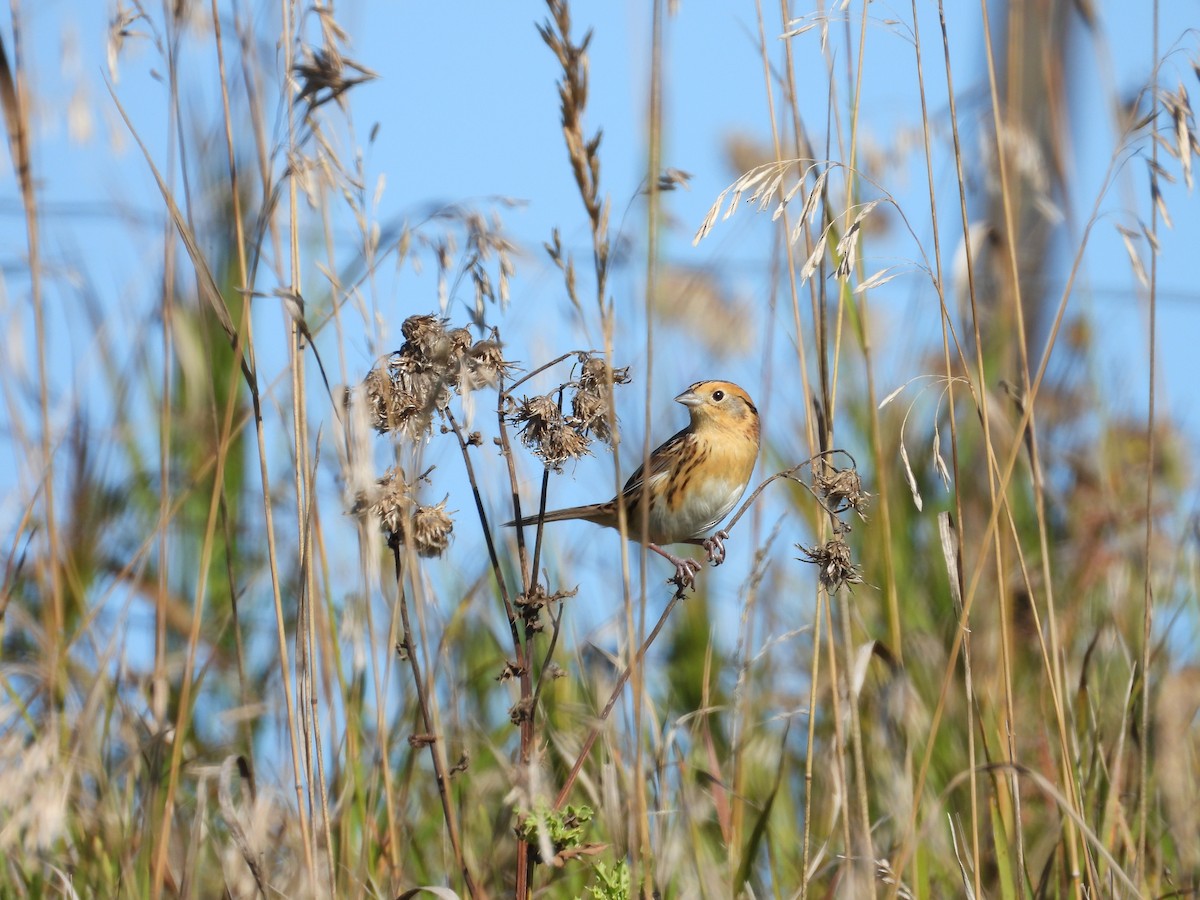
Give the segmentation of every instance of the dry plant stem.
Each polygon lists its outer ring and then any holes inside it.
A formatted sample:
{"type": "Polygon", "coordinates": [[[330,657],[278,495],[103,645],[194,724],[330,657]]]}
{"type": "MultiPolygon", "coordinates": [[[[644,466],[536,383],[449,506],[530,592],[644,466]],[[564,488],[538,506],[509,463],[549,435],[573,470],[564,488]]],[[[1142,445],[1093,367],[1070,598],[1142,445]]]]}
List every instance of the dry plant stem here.
{"type": "MultiPolygon", "coordinates": [[[[643,428],[643,471],[650,472],[651,440],[653,421],[651,398],[654,355],[654,330],[653,299],[657,296],[660,198],[658,175],[662,168],[663,72],[663,0],[653,0],[651,11],[651,64],[648,87],[647,216],[645,290],[644,294],[646,395],[643,428]]],[[[631,883],[640,884],[643,896],[648,900],[656,893],[650,841],[650,814],[647,793],[647,779],[635,776],[638,849],[631,872],[631,883]],[[639,873],[641,864],[646,868],[639,873]]],[[[635,673],[632,695],[635,744],[633,772],[643,773],[645,745],[643,739],[644,693],[641,682],[642,669],[635,673]]],[[[642,640],[645,634],[647,597],[647,543],[641,542],[641,587],[638,600],[637,640],[642,640]]],[[[641,535],[649,532],[650,503],[641,503],[636,512],[640,519],[641,535]]],[[[683,591],[682,578],[678,591],[683,591]]]]}
{"type": "Polygon", "coordinates": [[[851,622],[851,615],[848,589],[844,587],[837,592],[839,617],[841,624],[843,650],[846,660],[845,675],[848,701],[850,706],[850,746],[855,774],[858,823],[859,832],[853,848],[856,866],[871,887],[870,895],[875,897],[874,876],[874,863],[875,857],[871,832],[871,820],[867,793],[868,789],[864,756],[861,719],[857,694],[852,683],[854,651],[851,622]]]}
{"type": "Polygon", "coordinates": [[[204,599],[207,595],[207,583],[215,540],[217,516],[224,484],[224,475],[237,392],[230,391],[223,411],[216,455],[216,465],[198,568],[193,604],[193,613],[181,680],[180,695],[160,830],[155,844],[151,874],[151,895],[156,897],[160,896],[164,882],[174,811],[175,799],[182,763],[182,754],[190,727],[193,681],[203,616],[204,599]]]}
{"type": "MultiPolygon", "coordinates": [[[[966,694],[968,722],[967,731],[970,780],[970,795],[972,830],[972,847],[974,858],[979,861],[979,807],[974,723],[975,707],[974,688],[969,657],[964,656],[964,690],[966,694]]],[[[939,2],[942,30],[956,171],[958,181],[963,234],[969,235],[964,183],[962,154],[958,129],[948,42],[943,5],[939,2]]],[[[983,352],[976,301],[973,260],[968,240],[966,248],[966,265],[975,342],[976,364],[981,382],[985,380],[983,352]]],[[[978,400],[985,447],[991,448],[991,441],[986,391],[979,391],[978,400]]],[[[955,640],[962,642],[965,649],[969,647],[967,609],[966,605],[960,612],[960,624],[955,640]]],[[[993,508],[997,502],[995,479],[989,465],[989,491],[993,508]]],[[[997,534],[993,551],[997,566],[1001,565],[1001,548],[997,534]]],[[[980,892],[980,873],[974,866],[976,895],[980,892]]],[[[906,842],[915,838],[911,831],[905,835],[906,842]]],[[[926,749],[927,757],[932,749],[932,739],[926,749]]],[[[898,890],[898,886],[893,888],[892,895],[898,890]]],[[[943,313],[943,330],[946,317],[943,313]]],[[[902,868],[897,874],[902,877],[902,868]]],[[[920,796],[919,788],[915,795],[920,796]]]]}
{"type": "MultiPolygon", "coordinates": [[[[307,434],[307,404],[304,366],[303,337],[298,323],[292,317],[289,322],[290,339],[288,344],[292,382],[293,439],[295,451],[295,496],[300,571],[306,575],[300,591],[309,591],[311,573],[308,507],[311,488],[307,434]]],[[[296,137],[295,91],[291,90],[289,78],[294,66],[294,49],[291,0],[280,0],[282,34],[288,159],[293,159],[298,152],[296,137]]],[[[297,184],[294,176],[288,180],[288,225],[290,274],[289,289],[297,294],[302,292],[299,238],[297,184]]],[[[318,746],[316,696],[312,682],[312,658],[305,654],[305,667],[297,676],[297,690],[306,685],[313,706],[300,710],[302,728],[313,733],[318,746]]],[[[336,897],[336,871],[324,785],[320,784],[322,820],[329,863],[330,889],[336,897]]],[[[304,775],[308,785],[307,797],[310,809],[314,801],[313,766],[305,764],[304,775]]],[[[317,853],[315,830],[306,835],[313,848],[305,855],[314,861],[317,853]]],[[[308,634],[296,634],[298,663],[304,642],[312,638],[310,629],[308,634]]],[[[316,876],[314,863],[309,875],[315,888],[316,876]]],[[[305,598],[306,608],[312,604],[312,593],[305,598]]],[[[305,757],[312,752],[306,741],[305,757]]],[[[305,622],[311,630],[311,613],[305,622]]]]}
{"type": "MultiPolygon", "coordinates": [[[[162,300],[160,315],[162,320],[161,359],[162,370],[159,421],[160,521],[165,523],[170,501],[170,489],[172,481],[171,456],[171,439],[173,423],[172,373],[174,364],[173,342],[176,265],[176,243],[174,225],[167,219],[163,221],[163,269],[161,286],[162,300]]],[[[167,669],[167,608],[171,576],[170,530],[164,526],[160,530],[159,543],[158,590],[155,606],[155,641],[151,707],[155,722],[161,727],[167,720],[170,698],[170,687],[167,669]]],[[[174,160],[174,130],[168,129],[168,164],[174,160]]]]}
{"type": "MultiPolygon", "coordinates": [[[[519,618],[509,593],[497,552],[465,436],[461,426],[451,411],[447,409],[446,414],[457,439],[481,524],[493,572],[505,609],[521,679],[522,700],[526,699],[531,695],[532,685],[528,662],[531,657],[527,643],[522,641],[518,624],[519,618]]],[[[518,498],[516,473],[501,405],[498,411],[503,452],[508,466],[514,501],[518,498]]],[[[532,747],[532,730],[522,726],[522,761],[528,762],[532,747]]],[[[522,559],[523,592],[528,594],[536,583],[536,572],[530,571],[522,559]]],[[[518,529],[518,539],[524,556],[523,529],[518,529]]],[[[520,518],[519,502],[514,513],[520,518]]]]}
{"type": "MultiPolygon", "coordinates": [[[[469,447],[461,427],[451,410],[447,409],[446,414],[457,439],[478,515],[481,523],[490,561],[505,608],[508,619],[512,627],[512,635],[516,643],[515,650],[520,651],[519,635],[515,625],[517,619],[503,574],[475,472],[469,453],[469,447]]],[[[511,461],[511,454],[506,449],[505,456],[511,461]]],[[[505,448],[509,446],[506,439],[504,443],[505,448]]]]}
{"type": "Polygon", "coordinates": [[[45,699],[52,712],[51,727],[55,726],[59,691],[57,687],[64,619],[64,605],[61,567],[57,561],[62,558],[56,512],[52,428],[50,408],[45,312],[42,294],[39,219],[31,164],[30,135],[24,86],[22,15],[19,1],[10,2],[14,57],[11,72],[0,41],[0,92],[11,141],[10,145],[22,198],[30,279],[30,301],[33,309],[38,377],[38,395],[41,437],[42,478],[49,564],[50,604],[44,604],[44,633],[47,644],[45,699]]]}
{"type": "MultiPolygon", "coordinates": [[[[338,867],[334,853],[323,745],[321,737],[319,698],[316,676],[319,666],[316,642],[316,626],[319,595],[315,576],[313,531],[316,517],[316,500],[311,488],[314,472],[319,462],[319,445],[311,469],[306,467],[305,479],[308,486],[308,505],[304,512],[301,552],[303,583],[301,597],[305,613],[303,637],[306,641],[304,681],[308,690],[310,707],[306,711],[312,728],[312,750],[315,754],[316,769],[315,776],[320,805],[324,842],[329,864],[330,897],[338,897],[336,874],[338,867]]],[[[303,357],[301,348],[296,346],[297,356],[303,357]]],[[[303,636],[297,636],[298,645],[303,636]]]]}
{"type": "Polygon", "coordinates": [[[551,633],[550,640],[540,666],[532,699],[530,706],[531,714],[536,710],[546,678],[546,674],[553,658],[561,631],[561,625],[564,607],[560,601],[557,613],[551,612],[551,633]]]}
{"type": "MultiPolygon", "coordinates": [[[[863,1],[860,23],[856,73],[854,77],[854,100],[852,105],[850,163],[847,172],[848,205],[845,215],[847,231],[851,226],[858,197],[856,189],[858,126],[869,4],[863,1]]],[[[864,292],[859,301],[859,319],[870,415],[870,438],[876,471],[885,471],[877,395],[872,361],[868,306],[868,292],[864,292]]],[[[885,539],[882,543],[890,646],[899,663],[903,663],[903,644],[894,553],[892,541],[885,539]]],[[[886,478],[880,478],[878,484],[878,509],[882,534],[891,535],[890,489],[886,478]]],[[[835,361],[827,411],[831,441],[835,414],[838,369],[835,361]]],[[[840,353],[842,312],[847,301],[854,303],[848,280],[839,292],[837,349],[840,353]]],[[[861,254],[858,260],[858,276],[861,284],[864,264],[861,254]]]]}
{"type": "MultiPolygon", "coordinates": [[[[284,679],[285,695],[294,766],[297,778],[296,786],[301,830],[305,836],[308,832],[300,776],[299,752],[296,740],[294,709],[289,684],[286,645],[270,497],[260,397],[254,365],[252,327],[247,304],[243,308],[244,319],[240,329],[234,328],[190,228],[184,221],[171,195],[110,86],[110,93],[118,110],[143,153],[157,181],[172,219],[193,260],[200,283],[199,291],[228,335],[250,391],[259,447],[260,473],[262,478],[268,550],[284,679]],[[242,332],[246,336],[243,346],[242,332]]],[[[309,874],[315,876],[309,849],[311,842],[304,838],[309,874]]],[[[244,267],[244,239],[239,238],[239,252],[244,267]]],[[[269,183],[269,173],[263,183],[269,183]]]]}
{"type": "MultiPolygon", "coordinates": [[[[530,663],[532,659],[532,633],[527,633],[524,643],[521,637],[517,614],[510,598],[494,542],[466,441],[461,428],[451,411],[446,410],[451,426],[457,438],[479,517],[495,579],[503,601],[512,639],[518,672],[521,702],[527,709],[527,715],[522,719],[519,730],[521,765],[531,764],[536,733],[535,726],[536,704],[530,663]]],[[[507,462],[514,501],[514,514],[520,518],[515,467],[501,405],[498,409],[503,455],[507,462]]],[[[531,883],[532,861],[527,842],[518,837],[518,885],[526,893],[531,883]]],[[[536,572],[529,572],[524,560],[523,529],[518,528],[518,539],[522,557],[523,593],[528,595],[535,584],[536,572]]],[[[551,643],[550,654],[557,636],[557,622],[554,637],[551,643]]]]}
{"type": "MultiPolygon", "coordinates": [[[[939,303],[939,319],[942,335],[943,362],[947,386],[952,467],[955,485],[959,484],[960,473],[955,392],[956,383],[950,347],[950,336],[953,328],[951,314],[946,305],[945,290],[932,154],[928,106],[923,71],[917,2],[911,2],[916,73],[920,97],[923,142],[936,273],[934,284],[939,303]]],[[[961,549],[964,545],[962,494],[957,489],[952,492],[955,512],[953,523],[960,558],[954,574],[956,582],[952,590],[960,599],[964,592],[961,549]]],[[[1017,827],[1018,857],[1018,871],[1023,882],[1025,869],[1023,830],[1017,827]]],[[[1019,792],[1014,792],[1015,821],[1020,823],[1020,807],[1019,792]]],[[[911,783],[911,753],[906,758],[906,775],[911,783]]],[[[912,839],[912,835],[905,833],[902,838],[905,843],[912,839]]],[[[965,661],[966,669],[970,669],[969,661],[965,661]]],[[[953,97],[952,86],[947,92],[953,97]]]]}
{"type": "Polygon", "coordinates": [[[472,897],[478,896],[476,885],[464,857],[459,832],[456,811],[450,792],[449,780],[437,744],[442,740],[442,736],[434,732],[434,723],[430,708],[428,688],[424,680],[408,612],[407,594],[404,584],[404,566],[401,555],[399,542],[393,539],[391,543],[395,568],[397,599],[403,633],[401,637],[412,672],[419,709],[426,734],[433,735],[428,746],[451,845],[468,894],[472,897]]]}
{"type": "MultiPolygon", "coordinates": [[[[890,645],[899,662],[903,660],[903,645],[893,547],[891,539],[890,491],[887,478],[879,478],[877,506],[882,533],[885,537],[882,543],[890,645]]],[[[867,853],[868,878],[874,895],[874,857],[861,726],[858,703],[848,682],[848,696],[851,701],[851,750],[854,762],[861,833],[858,853],[867,853]]],[[[864,1],[860,20],[856,66],[852,81],[854,94],[851,108],[849,165],[846,170],[847,207],[843,232],[852,227],[857,198],[857,156],[859,115],[869,6],[864,1]]],[[[869,437],[876,472],[886,471],[874,375],[868,297],[865,291],[858,302],[858,329],[865,372],[869,418],[869,437]]],[[[826,402],[829,441],[834,430],[843,312],[847,304],[853,307],[854,301],[847,279],[840,287],[838,301],[838,328],[835,346],[835,359],[826,402]]],[[[849,683],[853,648],[850,621],[843,621],[843,651],[846,655],[847,679],[849,683]]],[[[850,612],[848,599],[844,590],[840,596],[839,610],[842,618],[847,619],[850,612]]],[[[858,276],[861,282],[864,276],[861,256],[858,262],[858,276]]],[[[978,832],[975,828],[975,855],[978,860],[978,832]]],[[[851,78],[847,58],[847,79],[851,78]]],[[[850,20],[847,16],[846,26],[849,33],[850,20]]]]}
{"type": "Polygon", "coordinates": [[[851,797],[847,759],[848,742],[844,730],[845,715],[842,709],[835,631],[831,601],[825,585],[818,584],[817,615],[824,614],[826,621],[826,635],[828,662],[830,672],[829,689],[834,729],[834,759],[837,771],[838,786],[844,805],[840,815],[845,863],[850,866],[849,878],[853,881],[855,860],[854,855],[853,815],[850,809],[851,797]]]}
{"type": "Polygon", "coordinates": [[[548,370],[556,366],[560,363],[572,357],[579,357],[578,351],[570,351],[559,356],[549,362],[537,367],[512,383],[506,388],[501,388],[500,392],[501,397],[512,396],[512,392],[525,383],[543,372],[548,370]]]}
{"type": "MultiPolygon", "coordinates": [[[[234,327],[196,240],[120,101],[109,84],[109,94],[155,179],[176,229],[188,252],[197,275],[199,292],[229,339],[233,353],[249,389],[252,409],[247,421],[254,421],[257,444],[267,552],[276,622],[276,631],[296,794],[299,822],[311,882],[315,884],[315,869],[309,851],[309,823],[303,798],[302,765],[297,735],[295,709],[289,674],[287,638],[278,563],[278,550],[275,533],[261,395],[257,378],[254,352],[253,321],[249,314],[249,304],[243,304],[243,320],[239,328],[234,327]]],[[[199,474],[204,474],[216,461],[209,460],[202,465],[199,474]]],[[[161,892],[161,881],[151,882],[156,895],[161,892]]],[[[231,430],[231,436],[238,434],[242,422],[231,430]]]]}
{"type": "MultiPolygon", "coordinates": [[[[397,806],[403,808],[402,802],[398,804],[395,796],[394,777],[390,763],[392,733],[386,701],[388,692],[383,685],[391,683],[393,656],[390,652],[382,668],[377,664],[370,667],[374,697],[374,723],[379,745],[377,752],[380,764],[376,767],[380,776],[389,830],[388,836],[391,847],[395,852],[400,847],[398,818],[395,812],[397,806]]],[[[368,596],[368,590],[372,588],[365,573],[371,572],[377,565],[373,551],[378,533],[361,521],[358,528],[359,571],[364,573],[362,588],[364,596],[368,596]]],[[[364,603],[366,634],[372,636],[377,634],[372,604],[364,603]]],[[[394,610],[388,624],[385,647],[391,648],[396,645],[394,610]]],[[[403,875],[398,855],[391,868],[391,877],[398,881],[403,875]]],[[[370,798],[379,785],[373,782],[366,793],[370,798]]]]}
{"type": "MultiPolygon", "coordinates": [[[[967,736],[970,779],[969,783],[972,825],[972,848],[975,860],[979,860],[978,824],[979,809],[974,717],[977,712],[972,671],[968,657],[964,655],[964,688],[968,717],[967,736]]],[[[939,13],[941,22],[956,172],[959,194],[962,234],[969,236],[962,151],[959,135],[948,39],[946,30],[943,4],[939,1],[939,13]]],[[[985,384],[985,370],[974,279],[974,262],[968,238],[964,237],[967,276],[976,354],[975,362],[980,382],[985,384]]],[[[985,447],[991,448],[990,421],[987,405],[987,390],[980,390],[977,397],[985,447]]],[[[965,654],[969,649],[969,624],[968,611],[965,604],[960,611],[960,622],[955,639],[961,641],[965,654]]],[[[995,482],[989,465],[989,493],[993,509],[997,502],[995,482]]],[[[1001,564],[1001,549],[997,535],[993,550],[997,566],[1001,564]]],[[[977,896],[980,890],[978,864],[975,869],[975,887],[977,896]]],[[[926,752],[932,747],[932,740],[926,752]]]]}
{"type": "MultiPolygon", "coordinates": [[[[221,23],[216,0],[212,0],[211,7],[215,48],[216,52],[229,176],[231,205],[237,256],[239,289],[247,289],[247,259],[240,188],[233,137],[233,127],[225,63],[221,23]]],[[[237,645],[237,661],[242,705],[249,704],[246,689],[240,625],[237,618],[237,593],[234,589],[232,568],[230,572],[230,592],[237,645]]],[[[172,239],[165,246],[168,261],[167,272],[164,276],[164,329],[170,329],[170,308],[174,294],[173,273],[175,254],[175,243],[172,239]]],[[[169,423],[168,381],[169,349],[169,333],[164,333],[164,391],[162,417],[169,423]]],[[[255,768],[251,726],[248,720],[245,724],[243,751],[250,763],[251,785],[253,789],[255,768]]],[[[162,456],[160,462],[164,473],[169,472],[169,430],[164,433],[162,456]]],[[[231,528],[223,503],[222,513],[226,534],[226,546],[233,546],[231,528]]],[[[166,559],[166,534],[165,529],[160,559],[166,559]]],[[[227,564],[232,567],[232,561],[227,553],[227,564]]],[[[166,591],[165,579],[161,590],[166,591]]],[[[164,475],[164,484],[170,480],[164,475]]],[[[165,629],[161,637],[165,642],[165,629]]]]}
{"type": "MultiPolygon", "coordinates": [[[[1154,499],[1154,471],[1156,448],[1155,436],[1157,341],[1157,252],[1150,252],[1148,311],[1148,351],[1149,371],[1147,388],[1145,538],[1144,546],[1143,619],[1141,655],[1141,735],[1150,735],[1150,694],[1153,612],[1153,591],[1151,565],[1154,533],[1153,503],[1154,499]]],[[[1140,779],[1137,818],[1136,881],[1139,886],[1145,884],[1145,859],[1147,851],[1147,827],[1150,784],[1150,757],[1149,740],[1143,739],[1140,744],[1140,779]]],[[[1152,53],[1153,81],[1151,94],[1156,108],[1159,103],[1159,1],[1154,0],[1152,7],[1152,53]]],[[[1158,206],[1151,202],[1150,236],[1152,247],[1158,244],[1158,206]]],[[[1157,169],[1159,153],[1158,141],[1151,140],[1152,164],[1157,169]]]]}
{"type": "MultiPolygon", "coordinates": [[[[481,520],[494,571],[496,575],[510,629],[520,682],[521,702],[527,701],[532,695],[532,676],[529,663],[532,658],[531,635],[527,631],[523,642],[516,611],[503,579],[490,528],[486,527],[486,516],[465,443],[455,421],[450,417],[457,432],[481,520]]],[[[504,400],[507,395],[501,384],[497,409],[498,427],[502,451],[507,467],[514,514],[520,519],[518,480],[504,413],[504,400]]],[[[533,863],[528,844],[522,836],[517,838],[517,857],[516,896],[521,900],[531,889],[530,881],[533,863]]],[[[523,595],[528,597],[536,584],[536,573],[530,570],[523,528],[517,527],[517,536],[523,595]]],[[[535,710],[530,708],[529,715],[522,720],[520,728],[520,761],[525,766],[532,761],[535,710]]]]}
{"type": "MultiPolygon", "coordinates": [[[[805,752],[805,794],[803,820],[800,899],[807,899],[810,850],[813,774],[813,749],[815,745],[815,719],[811,712],[815,707],[820,671],[820,607],[818,602],[814,631],[814,652],[810,669],[809,722],[805,752]]],[[[811,394],[799,308],[799,290],[793,242],[789,238],[791,230],[790,217],[785,208],[778,234],[784,250],[803,397],[807,399],[811,394]]],[[[781,162],[784,156],[776,115],[772,86],[772,74],[761,0],[755,0],[759,47],[775,159],[781,162]]],[[[803,157],[793,55],[791,41],[783,41],[786,81],[794,131],[793,157],[803,157]]],[[[810,457],[819,451],[810,403],[804,402],[805,436],[810,457]]],[[[786,23],[791,17],[788,0],[780,0],[779,6],[781,23],[786,23]]],[[[813,240],[809,229],[804,229],[806,259],[812,251],[813,240]]],[[[810,282],[809,288],[814,305],[816,286],[810,282]]],[[[806,203],[805,190],[801,187],[801,204],[806,203]]]]}
{"type": "Polygon", "coordinates": [[[597,723],[587,735],[575,760],[554,803],[554,811],[562,809],[569,797],[574,784],[593,746],[632,673],[641,665],[646,653],[663,628],[672,610],[684,597],[683,588],[677,588],[654,626],[639,648],[632,661],[623,671],[617,680],[606,704],[597,719],[597,723]]]}
{"type": "Polygon", "coordinates": [[[801,881],[799,896],[803,900],[808,897],[809,872],[811,853],[811,838],[812,794],[814,782],[814,757],[816,717],[813,712],[816,708],[819,690],[821,670],[820,665],[822,629],[822,619],[819,602],[814,616],[812,661],[809,673],[810,680],[808,710],[808,725],[805,752],[805,769],[804,776],[805,786],[804,821],[802,834],[801,881]]]}
{"type": "MultiPolygon", "coordinates": [[[[1051,550],[1045,508],[1045,496],[1037,448],[1035,411],[1031,406],[1027,434],[1037,519],[1047,617],[1050,633],[1051,670],[1054,690],[1057,694],[1065,689],[1065,677],[1061,665],[1062,654],[1059,640],[1051,570],[1051,550]]],[[[998,166],[1006,235],[1016,234],[1010,184],[1005,122],[1001,112],[986,0],[981,0],[986,53],[992,104],[998,166]]],[[[1011,283],[1013,287],[1017,342],[1021,367],[1022,391],[1029,389],[1030,374],[1026,331],[1017,256],[1017,241],[1006,240],[1011,283]]],[[[1002,642],[1009,760],[1016,763],[1015,726],[1016,717],[1012,699],[1011,641],[1007,633],[1011,619],[1011,611],[1006,609],[1001,614],[1002,642]]],[[[1060,765],[1067,795],[1079,810],[1080,799],[1077,794],[1071,763],[1073,756],[1066,736],[1068,724],[1059,714],[1060,765]]],[[[1076,844],[1072,825],[1067,826],[1068,849],[1075,877],[1079,877],[1076,844]]],[[[1020,821],[1020,793],[1017,779],[1014,774],[1010,780],[1016,820],[1020,821]]],[[[1017,828],[1019,871],[1024,872],[1023,837],[1017,828]]],[[[1002,603],[1006,595],[1001,592],[1002,603]]]]}
{"type": "MultiPolygon", "coordinates": [[[[1029,421],[1029,409],[1035,401],[1048,367],[1083,258],[1092,229],[1098,220],[1100,208],[1116,170],[1119,157],[1113,154],[1103,178],[1061,294],[1044,351],[1036,373],[1031,383],[1022,414],[1014,429],[1015,438],[1012,446],[1000,469],[1000,495],[1006,493],[1018,459],[1023,449],[1022,436],[1029,421]]],[[[932,758],[933,746],[940,725],[951,675],[961,648],[961,633],[952,642],[946,670],[930,724],[929,737],[917,779],[916,795],[920,797],[932,758]]],[[[964,597],[964,616],[969,615],[983,571],[982,564],[977,564],[971,574],[964,597]]],[[[981,546],[986,546],[998,524],[1001,508],[996,504],[989,515],[981,541],[981,546]]],[[[901,877],[913,848],[910,842],[901,848],[894,870],[901,877]]],[[[1060,723],[1064,720],[1060,698],[1055,694],[1056,714],[1060,723]]],[[[909,829],[914,831],[918,810],[914,807],[909,829]]]]}
{"type": "MultiPolygon", "coordinates": [[[[529,662],[532,658],[531,634],[524,643],[521,637],[517,614],[505,581],[465,436],[452,411],[445,412],[458,442],[484,536],[493,573],[503,602],[512,640],[518,670],[521,700],[523,704],[532,697],[533,689],[529,662]]],[[[502,450],[508,469],[515,516],[520,518],[516,471],[503,410],[506,393],[501,385],[497,410],[502,450]]],[[[522,765],[530,765],[534,746],[536,705],[531,703],[526,717],[522,719],[519,730],[519,758],[522,765]]],[[[522,838],[517,839],[517,897],[523,900],[531,885],[532,861],[527,842],[522,838]]],[[[517,532],[524,594],[528,595],[536,581],[536,572],[529,572],[522,527],[517,532]]]]}
{"type": "MultiPolygon", "coordinates": [[[[539,520],[536,530],[533,556],[528,579],[529,585],[537,585],[539,578],[539,566],[544,534],[544,524],[543,519],[547,509],[550,468],[543,468],[539,497],[539,520]]],[[[558,389],[557,405],[558,411],[562,414],[564,393],[563,388],[558,389]]]]}
{"type": "MultiPolygon", "coordinates": [[[[1139,898],[1143,896],[1138,887],[1124,871],[1100,838],[1093,832],[1087,819],[1074,809],[1068,798],[1050,781],[1039,773],[1023,765],[1010,763],[993,763],[982,766],[980,774],[988,774],[1000,769],[1006,769],[1017,775],[1028,779],[1054,801],[1056,807],[1068,818],[1074,822],[1082,838],[1092,846],[1098,856],[1108,863],[1116,877],[1110,880],[1106,886],[1120,884],[1128,891],[1131,897],[1139,898]]],[[[960,773],[950,779],[942,793],[935,801],[932,815],[928,817],[928,821],[937,821],[940,815],[940,808],[945,805],[943,798],[958,788],[962,781],[969,778],[969,773],[960,773]]],[[[1163,898],[1187,896],[1183,893],[1165,894],[1163,898]]],[[[1121,896],[1114,891],[1107,891],[1102,897],[1121,896]]]]}
{"type": "MultiPolygon", "coordinates": [[[[590,34],[578,43],[572,41],[569,3],[564,0],[546,0],[551,21],[537,30],[555,55],[562,70],[558,84],[562,128],[568,156],[579,193],[589,219],[592,239],[597,305],[602,327],[605,360],[612,361],[614,327],[611,303],[606,300],[610,250],[608,231],[610,200],[599,191],[600,170],[599,133],[590,139],[585,136],[582,119],[586,106],[588,79],[587,50],[590,34]]],[[[627,631],[632,635],[631,591],[629,575],[628,526],[623,506],[618,506],[618,516],[623,592],[627,631]]],[[[522,842],[518,847],[517,893],[520,900],[531,888],[525,863],[528,847],[522,842]]],[[[614,445],[612,457],[615,491],[618,495],[621,487],[619,447],[614,445]]],[[[648,182],[653,193],[657,185],[657,171],[652,168],[648,182]]],[[[638,882],[637,866],[639,859],[634,855],[632,881],[638,882]]],[[[523,569],[525,565],[523,537],[518,537],[523,569]]],[[[610,368],[606,381],[611,394],[613,378],[610,368]]],[[[657,126],[658,116],[651,114],[651,129],[657,126]]],[[[610,427],[616,428],[614,414],[610,407],[610,427]]],[[[652,192],[650,207],[652,211],[657,206],[652,192]]],[[[645,595],[645,569],[643,565],[643,603],[645,595]]],[[[573,298],[574,292],[568,284],[568,293],[573,298]]],[[[532,572],[530,578],[536,581],[537,573],[532,572]]],[[[646,552],[644,546],[642,552],[644,563],[646,552]]]]}
{"type": "MultiPolygon", "coordinates": [[[[812,394],[801,319],[797,265],[793,244],[789,237],[791,231],[790,216],[785,208],[778,233],[784,248],[797,356],[797,366],[800,374],[805,413],[804,417],[806,441],[809,454],[815,454],[821,449],[818,445],[812,407],[807,401],[812,394]]],[[[763,65],[763,76],[775,158],[779,163],[787,158],[780,136],[772,86],[772,73],[761,1],[756,0],[756,11],[760,52],[763,65]]],[[[793,144],[791,157],[796,159],[805,157],[805,143],[802,137],[794,61],[791,41],[783,41],[787,95],[793,128],[793,144]]],[[[791,17],[788,0],[779,0],[781,22],[786,23],[791,17]]],[[[813,251],[813,240],[810,230],[804,228],[805,258],[813,251]]],[[[809,284],[810,300],[815,309],[817,303],[816,286],[810,278],[809,284]]],[[[801,186],[799,197],[802,207],[806,203],[807,191],[801,186]]]]}

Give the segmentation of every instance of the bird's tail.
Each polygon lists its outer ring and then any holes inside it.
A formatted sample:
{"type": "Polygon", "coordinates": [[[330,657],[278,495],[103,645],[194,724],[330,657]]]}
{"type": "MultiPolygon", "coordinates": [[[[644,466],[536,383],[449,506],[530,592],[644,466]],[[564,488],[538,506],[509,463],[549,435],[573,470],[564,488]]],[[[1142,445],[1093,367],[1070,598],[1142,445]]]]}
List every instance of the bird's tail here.
{"type": "Polygon", "coordinates": [[[505,527],[536,525],[540,520],[547,523],[552,522],[577,519],[605,524],[612,515],[612,511],[607,508],[611,504],[593,505],[580,506],[548,511],[543,516],[533,515],[504,523],[505,527]]]}

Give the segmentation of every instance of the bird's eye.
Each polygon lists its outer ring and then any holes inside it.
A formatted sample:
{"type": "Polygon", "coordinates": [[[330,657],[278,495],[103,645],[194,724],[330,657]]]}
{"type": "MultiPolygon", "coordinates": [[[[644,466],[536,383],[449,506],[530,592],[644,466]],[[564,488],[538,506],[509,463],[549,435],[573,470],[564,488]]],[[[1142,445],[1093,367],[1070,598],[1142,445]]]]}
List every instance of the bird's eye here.
{"type": "Polygon", "coordinates": [[[719,402],[723,400],[725,396],[725,392],[718,390],[712,394],[712,398],[715,402],[719,402]]]}

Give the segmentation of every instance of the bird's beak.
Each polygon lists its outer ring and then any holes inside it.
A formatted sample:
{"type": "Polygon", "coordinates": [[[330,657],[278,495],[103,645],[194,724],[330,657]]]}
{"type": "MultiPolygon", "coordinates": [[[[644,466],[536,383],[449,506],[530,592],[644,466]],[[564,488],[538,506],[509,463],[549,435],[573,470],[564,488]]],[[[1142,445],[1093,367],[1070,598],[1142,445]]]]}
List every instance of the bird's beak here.
{"type": "Polygon", "coordinates": [[[676,402],[678,402],[690,408],[699,407],[703,402],[702,398],[692,390],[690,389],[674,398],[676,402]]]}

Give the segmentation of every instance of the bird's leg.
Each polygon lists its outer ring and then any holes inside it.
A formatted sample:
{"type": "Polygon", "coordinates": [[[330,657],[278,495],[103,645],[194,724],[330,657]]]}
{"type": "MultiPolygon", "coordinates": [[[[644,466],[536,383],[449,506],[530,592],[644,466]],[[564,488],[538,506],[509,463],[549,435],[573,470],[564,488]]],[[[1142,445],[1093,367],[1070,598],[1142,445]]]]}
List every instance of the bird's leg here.
{"type": "Polygon", "coordinates": [[[675,567],[675,576],[671,581],[675,582],[681,590],[694,585],[695,574],[700,570],[701,566],[696,560],[680,557],[670,553],[654,543],[647,543],[648,548],[658,553],[672,563],[675,567]]]}
{"type": "Polygon", "coordinates": [[[708,560],[715,566],[717,566],[724,562],[726,554],[724,545],[724,541],[729,538],[728,532],[724,530],[719,530],[710,537],[700,542],[706,552],[708,560]]]}

